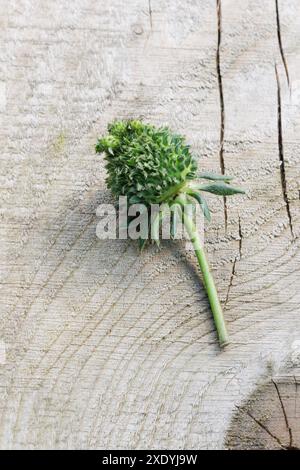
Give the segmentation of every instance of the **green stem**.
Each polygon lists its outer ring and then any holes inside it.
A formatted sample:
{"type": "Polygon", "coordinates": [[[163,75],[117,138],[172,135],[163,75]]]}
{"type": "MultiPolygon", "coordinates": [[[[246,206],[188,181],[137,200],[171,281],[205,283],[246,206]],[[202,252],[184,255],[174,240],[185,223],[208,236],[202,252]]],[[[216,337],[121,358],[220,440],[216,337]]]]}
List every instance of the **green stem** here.
{"type": "Polygon", "coordinates": [[[164,202],[165,201],[178,193],[183,190],[183,189],[186,185],[186,183],[185,181],[171,187],[162,194],[156,201],[156,203],[164,202]]]}
{"type": "Polygon", "coordinates": [[[203,277],[205,286],[210,304],[221,347],[223,347],[230,343],[223,314],[222,309],[212,274],[211,274],[207,258],[204,250],[201,244],[200,237],[192,220],[183,209],[183,216],[184,224],[194,248],[203,277]]]}

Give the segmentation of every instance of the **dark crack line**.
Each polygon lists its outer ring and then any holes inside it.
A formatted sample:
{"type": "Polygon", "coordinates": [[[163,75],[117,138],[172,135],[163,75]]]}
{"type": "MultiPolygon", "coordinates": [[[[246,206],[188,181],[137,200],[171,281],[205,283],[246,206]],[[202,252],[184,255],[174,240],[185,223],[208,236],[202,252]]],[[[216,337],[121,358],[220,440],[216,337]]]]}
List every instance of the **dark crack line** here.
{"type": "Polygon", "coordinates": [[[294,374],[293,379],[294,377],[295,389],[295,394],[294,409],[295,414],[297,417],[297,399],[298,387],[298,383],[294,374]]]}
{"type": "Polygon", "coordinates": [[[277,119],[278,125],[278,146],[280,165],[281,184],[282,188],[283,198],[285,203],[288,220],[292,238],[294,238],[292,219],[290,208],[290,205],[287,193],[287,186],[285,169],[284,150],[283,142],[282,121],[282,114],[281,93],[280,82],[276,64],[275,65],[275,71],[277,86],[277,103],[278,121],[277,119]]]}
{"type": "MultiPolygon", "coordinates": [[[[217,41],[216,62],[216,66],[217,72],[219,93],[220,103],[220,116],[221,120],[220,127],[220,139],[219,156],[221,173],[225,174],[224,146],[225,122],[225,109],[224,98],[222,77],[220,59],[220,51],[222,36],[222,17],[221,0],[216,0],[217,15],[218,33],[217,41]]],[[[224,207],[225,230],[227,230],[228,215],[227,212],[227,201],[225,196],[223,197],[224,207]]]]}
{"type": "Polygon", "coordinates": [[[228,287],[226,297],[224,304],[224,310],[225,310],[227,303],[229,299],[230,292],[233,284],[233,279],[235,275],[236,271],[236,267],[237,261],[241,259],[242,253],[242,238],[243,238],[242,234],[240,217],[239,215],[238,220],[239,244],[238,249],[239,250],[238,255],[236,255],[233,263],[230,281],[228,287]]]}
{"type": "Polygon", "coordinates": [[[230,292],[233,284],[233,279],[235,275],[237,259],[237,256],[236,256],[233,263],[231,275],[230,280],[227,291],[226,298],[224,304],[224,310],[225,310],[229,297],[230,292]]]}
{"type": "Polygon", "coordinates": [[[148,4],[149,18],[151,30],[152,30],[153,23],[152,20],[152,13],[151,0],[148,0],[148,4]]]}
{"type": "Polygon", "coordinates": [[[288,67],[283,48],[281,36],[281,27],[280,22],[279,9],[278,0],[275,0],[276,9],[276,13],[277,33],[278,41],[281,57],[284,67],[288,85],[289,89],[290,87],[290,81],[288,67]]]}
{"type": "Polygon", "coordinates": [[[237,406],[236,406],[238,410],[243,412],[245,413],[259,426],[271,437],[279,444],[282,449],[286,450],[287,448],[288,447],[284,445],[277,436],[276,436],[260,421],[251,414],[248,410],[244,410],[241,408],[237,406]]]}
{"type": "Polygon", "coordinates": [[[239,239],[239,259],[241,259],[242,255],[242,244],[243,236],[241,227],[241,223],[240,216],[238,216],[238,223],[239,239]]]}
{"type": "Polygon", "coordinates": [[[293,439],[291,427],[289,425],[287,416],[286,412],[282,399],[278,386],[274,380],[272,380],[272,382],[276,390],[280,403],[281,407],[284,417],[286,426],[289,436],[289,446],[290,448],[293,447],[293,439]]]}
{"type": "Polygon", "coordinates": [[[216,57],[216,63],[218,80],[220,103],[220,113],[221,117],[220,136],[220,148],[219,152],[220,158],[220,166],[223,175],[225,173],[224,150],[225,113],[223,86],[221,70],[220,57],[220,51],[222,36],[222,19],[221,0],[217,0],[217,8],[218,30],[217,48],[216,57]]]}

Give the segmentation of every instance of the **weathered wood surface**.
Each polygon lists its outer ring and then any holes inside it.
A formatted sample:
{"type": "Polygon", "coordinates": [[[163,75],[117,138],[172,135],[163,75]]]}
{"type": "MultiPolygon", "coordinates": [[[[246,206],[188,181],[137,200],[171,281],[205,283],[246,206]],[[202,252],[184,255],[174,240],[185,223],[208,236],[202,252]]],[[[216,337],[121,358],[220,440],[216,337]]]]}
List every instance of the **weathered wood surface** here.
{"type": "Polygon", "coordinates": [[[258,384],[277,374],[292,353],[295,379],[300,361],[297,346],[300,338],[299,285],[300,23],[299,0],[151,0],[73,0],[17,0],[6,3],[1,0],[0,127],[1,153],[1,336],[6,348],[6,362],[0,366],[0,448],[224,448],[232,415],[258,384]],[[156,124],[166,123],[189,138],[202,169],[219,171],[223,168],[248,190],[246,196],[223,200],[211,198],[213,221],[207,228],[206,244],[226,314],[232,345],[220,353],[205,294],[199,282],[194,258],[184,252],[180,244],[166,244],[161,252],[151,249],[139,256],[133,243],[125,241],[101,241],[96,238],[96,208],[101,201],[110,199],[104,181],[103,160],[94,154],[94,143],[111,119],[138,116],[156,124]]]}
{"type": "Polygon", "coordinates": [[[225,444],[227,448],[231,449],[278,450],[300,450],[299,401],[299,382],[296,377],[287,375],[275,378],[261,386],[253,393],[249,399],[243,406],[238,408],[228,432],[225,444]]]}

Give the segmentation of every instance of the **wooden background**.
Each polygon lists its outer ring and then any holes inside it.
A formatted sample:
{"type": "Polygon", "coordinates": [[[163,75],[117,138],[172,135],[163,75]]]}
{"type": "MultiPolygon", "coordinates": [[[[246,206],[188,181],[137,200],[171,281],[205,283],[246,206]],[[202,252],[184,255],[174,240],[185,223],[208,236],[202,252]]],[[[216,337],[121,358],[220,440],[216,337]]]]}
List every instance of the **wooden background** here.
{"type": "Polygon", "coordinates": [[[7,352],[0,365],[0,448],[121,448],[166,448],[213,449],[226,447],[226,435],[235,412],[258,385],[288,371],[298,382],[300,359],[299,221],[300,127],[300,9],[299,0],[115,0],[0,0],[0,31],[1,253],[1,340],[7,352]],[[140,256],[133,241],[100,241],[95,234],[97,219],[95,211],[100,202],[109,201],[102,157],[94,154],[95,141],[113,118],[141,117],[154,124],[165,124],[188,137],[202,170],[222,171],[235,176],[237,184],[247,189],[246,196],[223,199],[209,197],[214,219],[206,231],[206,245],[226,315],[232,343],[223,353],[219,350],[211,316],[193,256],[184,252],[181,243],[165,243],[161,252],[152,247],[140,256]]]}

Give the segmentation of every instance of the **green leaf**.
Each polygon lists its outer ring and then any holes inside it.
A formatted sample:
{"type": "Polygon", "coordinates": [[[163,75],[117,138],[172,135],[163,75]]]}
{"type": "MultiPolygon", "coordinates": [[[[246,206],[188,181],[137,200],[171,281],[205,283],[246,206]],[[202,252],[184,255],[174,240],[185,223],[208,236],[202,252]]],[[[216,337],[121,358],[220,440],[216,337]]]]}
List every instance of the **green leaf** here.
{"type": "Polygon", "coordinates": [[[233,178],[234,177],[223,175],[219,175],[214,173],[208,172],[204,172],[206,173],[199,173],[201,174],[197,177],[201,178],[216,181],[223,181],[228,182],[232,180],[233,178]]]}
{"type": "Polygon", "coordinates": [[[211,221],[211,217],[209,208],[206,201],[202,195],[200,193],[196,192],[189,192],[188,194],[198,201],[197,202],[200,204],[202,210],[205,217],[209,222],[211,221]]]}
{"type": "Polygon", "coordinates": [[[142,185],[138,182],[136,185],[137,192],[138,191],[140,191],[144,189],[144,186],[142,185]]]}
{"type": "Polygon", "coordinates": [[[228,196],[236,194],[245,194],[245,191],[239,188],[235,188],[225,183],[221,182],[219,183],[213,183],[209,185],[203,186],[199,186],[198,189],[204,191],[209,192],[216,195],[224,196],[228,196]]]}
{"type": "Polygon", "coordinates": [[[141,199],[137,196],[134,195],[130,197],[129,200],[129,204],[136,204],[141,203],[141,199]]]}
{"type": "Polygon", "coordinates": [[[142,252],[148,241],[148,239],[139,238],[138,243],[139,241],[139,248],[140,252],[142,252]]]}

